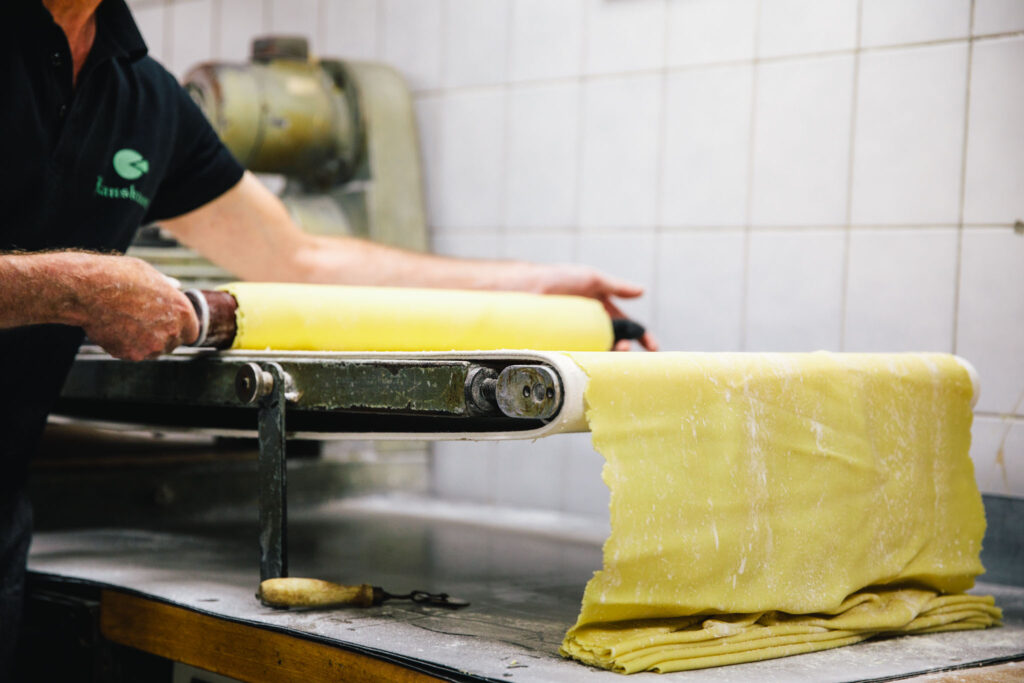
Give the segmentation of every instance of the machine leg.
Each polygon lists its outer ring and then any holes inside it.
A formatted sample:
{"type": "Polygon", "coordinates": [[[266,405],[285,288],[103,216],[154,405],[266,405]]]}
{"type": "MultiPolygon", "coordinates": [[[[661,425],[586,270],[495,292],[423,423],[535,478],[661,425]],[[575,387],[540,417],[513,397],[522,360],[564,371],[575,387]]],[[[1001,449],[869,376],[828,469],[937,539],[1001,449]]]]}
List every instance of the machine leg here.
{"type": "Polygon", "coordinates": [[[267,363],[262,368],[273,376],[272,390],[259,400],[258,414],[259,464],[259,512],[260,580],[287,576],[287,512],[285,414],[286,401],[285,392],[287,378],[281,367],[275,363],[267,363]]]}

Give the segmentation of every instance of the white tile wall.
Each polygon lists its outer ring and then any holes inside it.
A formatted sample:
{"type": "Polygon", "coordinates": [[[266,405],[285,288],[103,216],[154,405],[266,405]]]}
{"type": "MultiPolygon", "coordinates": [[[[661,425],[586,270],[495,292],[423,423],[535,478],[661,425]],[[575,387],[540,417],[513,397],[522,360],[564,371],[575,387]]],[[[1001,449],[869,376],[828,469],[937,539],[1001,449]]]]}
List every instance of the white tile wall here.
{"type": "Polygon", "coordinates": [[[664,66],[665,4],[663,0],[587,0],[587,11],[585,43],[585,72],[589,74],[601,74],[653,69],[664,66]]]}
{"type": "Polygon", "coordinates": [[[856,230],[850,235],[849,254],[849,271],[846,296],[845,351],[932,351],[951,352],[953,347],[954,315],[958,240],[956,230],[909,229],[905,230],[856,230]]]}
{"type": "Polygon", "coordinates": [[[378,56],[378,39],[380,32],[380,8],[376,0],[336,0],[325,4],[323,23],[323,38],[320,42],[320,51],[327,56],[370,61],[378,56]]]}
{"type": "Polygon", "coordinates": [[[852,219],[853,224],[954,224],[958,222],[967,76],[967,43],[879,51],[863,54],[860,65],[853,166],[852,219]]]}
{"type": "Polygon", "coordinates": [[[583,133],[580,221],[584,228],[605,227],[623,227],[651,225],[655,222],[658,176],[658,157],[661,98],[661,78],[653,75],[639,75],[587,81],[584,85],[582,121],[583,133]]]}
{"type": "Polygon", "coordinates": [[[863,0],[862,11],[861,46],[892,45],[966,37],[970,31],[971,0],[863,0]]]}
{"type": "Polygon", "coordinates": [[[744,276],[744,233],[736,230],[696,231],[661,233],[657,243],[657,267],[658,279],[653,295],[656,308],[656,330],[664,350],[736,351],[741,349],[744,276]]]}
{"type": "Polygon", "coordinates": [[[267,23],[274,28],[275,32],[285,35],[295,35],[308,36],[310,52],[314,54],[320,51],[319,39],[320,33],[319,29],[322,19],[320,12],[321,4],[318,0],[271,0],[268,5],[267,23]]]}
{"type": "Polygon", "coordinates": [[[589,434],[572,434],[548,439],[555,441],[560,450],[558,455],[561,459],[562,473],[562,485],[560,508],[567,512],[589,515],[607,519],[610,500],[609,491],[601,478],[604,461],[603,457],[594,450],[589,434]]]}
{"type": "Polygon", "coordinates": [[[786,226],[791,225],[824,226],[843,225],[846,215],[854,57],[848,55],[761,64],[757,71],[757,83],[752,196],[752,224],[757,225],[786,226]]]}
{"type": "Polygon", "coordinates": [[[438,494],[447,498],[486,503],[494,503],[492,487],[496,471],[495,444],[491,442],[450,441],[432,443],[431,476],[433,490],[438,494]]]}
{"type": "Polygon", "coordinates": [[[510,5],[507,0],[490,0],[483,2],[476,0],[445,0],[444,13],[447,23],[447,39],[443,44],[443,77],[445,86],[452,87],[493,84],[505,81],[507,76],[510,5]]]}
{"type": "Polygon", "coordinates": [[[997,229],[967,229],[963,235],[962,262],[956,352],[972,362],[980,374],[982,390],[978,410],[1024,415],[1024,235],[997,229]]]}
{"type": "Polygon", "coordinates": [[[975,0],[974,29],[975,35],[997,34],[1024,30],[1024,4],[1019,0],[975,0]]]}
{"type": "Polygon", "coordinates": [[[549,438],[534,442],[499,442],[492,445],[494,462],[494,477],[491,483],[491,498],[496,504],[511,507],[537,507],[557,510],[561,504],[561,492],[564,486],[562,476],[563,468],[558,459],[563,456],[561,439],[549,438]]]}
{"type": "Polygon", "coordinates": [[[1024,35],[1013,38],[980,41],[975,44],[971,72],[971,99],[969,117],[964,218],[966,223],[992,223],[1009,224],[1024,219],[1024,66],[1024,35]]]}
{"type": "Polygon", "coordinates": [[[381,0],[383,27],[381,53],[383,60],[397,68],[407,79],[411,88],[415,90],[435,89],[441,85],[442,41],[442,0],[381,0]]]}
{"type": "Polygon", "coordinates": [[[584,0],[519,0],[513,4],[510,80],[517,81],[575,76],[581,72],[582,62],[584,15],[584,0]]]}
{"type": "Polygon", "coordinates": [[[151,4],[132,7],[132,11],[137,25],[149,50],[149,54],[163,61],[168,51],[164,44],[164,38],[167,10],[166,4],[151,4]]]}
{"type": "Polygon", "coordinates": [[[251,43],[253,38],[268,33],[268,27],[264,10],[265,4],[261,2],[252,2],[252,0],[219,0],[219,13],[216,24],[219,30],[217,59],[235,62],[243,62],[248,60],[251,54],[251,43]]]}
{"type": "MultiPolygon", "coordinates": [[[[652,291],[656,242],[654,233],[650,230],[637,229],[627,232],[603,233],[588,235],[580,241],[576,252],[579,262],[591,264],[607,272],[612,272],[619,276],[642,286],[648,291],[652,291]]],[[[621,307],[628,317],[635,319],[646,326],[652,326],[654,318],[654,298],[648,295],[639,299],[620,301],[621,307]]]]}
{"type": "Polygon", "coordinates": [[[572,226],[576,224],[578,201],[580,87],[575,83],[556,82],[552,84],[527,84],[514,86],[509,90],[508,117],[508,156],[506,168],[506,222],[508,226],[543,228],[572,226]]]}
{"type": "Polygon", "coordinates": [[[752,351],[791,351],[839,350],[841,343],[841,300],[842,296],[845,234],[841,231],[791,230],[756,232],[750,236],[746,309],[747,331],[745,349],[752,351]]]}
{"type": "Polygon", "coordinates": [[[976,478],[982,493],[1007,495],[1024,490],[1024,420],[1007,418],[977,417],[972,428],[971,456],[974,463],[976,478]]]}
{"type": "Polygon", "coordinates": [[[502,179],[505,162],[504,122],[506,113],[506,94],[504,89],[481,89],[450,94],[445,98],[441,123],[437,191],[434,195],[436,202],[431,208],[432,224],[443,229],[457,228],[496,229],[501,225],[503,205],[502,179]]]}
{"type": "Polygon", "coordinates": [[[209,20],[211,13],[211,0],[182,0],[168,7],[169,16],[164,19],[171,22],[170,64],[166,66],[180,79],[192,68],[201,62],[209,60],[209,56],[212,52],[211,27],[209,20]]]}
{"type": "Polygon", "coordinates": [[[572,263],[575,259],[576,236],[574,231],[568,230],[545,230],[541,233],[534,231],[509,230],[504,237],[504,246],[503,257],[509,259],[545,263],[572,263]]]}
{"type": "Polygon", "coordinates": [[[754,42],[757,20],[757,0],[669,0],[668,66],[675,66],[726,61],[749,60],[754,56],[754,42]]]}
{"type": "Polygon", "coordinates": [[[857,33],[857,0],[761,0],[759,52],[761,57],[773,57],[851,49],[856,45],[857,33]]]}
{"type": "MultiPolygon", "coordinates": [[[[746,348],[953,349],[977,365],[983,382],[973,452],[983,490],[1024,497],[1024,405],[1024,237],[1011,229],[1024,212],[1024,1],[1012,0],[302,0],[150,0],[132,3],[153,55],[179,70],[208,57],[245,60],[253,35],[304,30],[324,55],[381,59],[409,77],[414,93],[435,249],[451,255],[548,261],[589,260],[651,287],[650,296],[627,307],[652,327],[668,349],[735,350],[746,348]],[[995,458],[1004,437],[1005,478],[995,458]]],[[[600,479],[601,460],[583,434],[536,443],[438,445],[434,462],[434,487],[440,494],[606,516],[608,493],[600,479]]]]}
{"type": "Polygon", "coordinates": [[[667,85],[661,205],[661,224],[671,226],[713,226],[722,225],[741,226],[746,223],[750,159],[750,132],[753,68],[750,64],[685,70],[668,75],[667,85]]]}

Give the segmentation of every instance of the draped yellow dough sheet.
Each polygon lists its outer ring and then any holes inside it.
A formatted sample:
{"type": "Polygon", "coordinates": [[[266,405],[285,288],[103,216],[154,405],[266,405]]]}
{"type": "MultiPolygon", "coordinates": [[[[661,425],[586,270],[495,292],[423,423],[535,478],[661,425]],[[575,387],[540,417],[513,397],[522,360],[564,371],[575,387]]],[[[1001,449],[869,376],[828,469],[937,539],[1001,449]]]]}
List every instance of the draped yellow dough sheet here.
{"type": "Polygon", "coordinates": [[[967,373],[952,356],[936,354],[582,354],[571,355],[590,377],[585,397],[595,448],[607,459],[603,476],[611,491],[611,535],[604,547],[604,566],[587,585],[579,618],[564,640],[561,653],[594,665],[625,672],[683,670],[783,656],[857,642],[873,635],[987,627],[1001,618],[991,599],[961,594],[983,570],[978,556],[986,522],[969,455],[972,385],[967,373]]]}
{"type": "Polygon", "coordinates": [[[402,351],[434,351],[500,349],[573,350],[603,351],[612,348],[613,334],[610,318],[598,301],[582,297],[541,295],[512,292],[489,292],[454,290],[239,282],[222,287],[237,299],[237,334],[232,348],[249,350],[402,351]]]}

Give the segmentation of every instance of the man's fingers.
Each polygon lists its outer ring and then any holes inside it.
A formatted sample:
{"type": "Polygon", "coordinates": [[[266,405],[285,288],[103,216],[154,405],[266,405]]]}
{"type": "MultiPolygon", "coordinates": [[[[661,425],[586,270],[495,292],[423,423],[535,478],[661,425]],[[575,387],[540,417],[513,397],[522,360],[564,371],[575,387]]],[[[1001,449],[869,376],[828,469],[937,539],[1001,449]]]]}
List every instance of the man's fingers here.
{"type": "Polygon", "coordinates": [[[636,298],[642,296],[644,292],[644,287],[621,279],[605,275],[601,279],[602,295],[607,296],[609,295],[621,298],[636,298]]]}
{"type": "Polygon", "coordinates": [[[187,309],[186,320],[182,327],[180,339],[175,345],[185,345],[193,343],[198,339],[200,332],[200,323],[198,317],[190,300],[182,294],[182,298],[186,301],[187,309]]]}
{"type": "Polygon", "coordinates": [[[649,332],[645,332],[645,334],[641,337],[639,341],[642,347],[649,351],[657,351],[660,349],[660,345],[654,335],[649,332]]]}

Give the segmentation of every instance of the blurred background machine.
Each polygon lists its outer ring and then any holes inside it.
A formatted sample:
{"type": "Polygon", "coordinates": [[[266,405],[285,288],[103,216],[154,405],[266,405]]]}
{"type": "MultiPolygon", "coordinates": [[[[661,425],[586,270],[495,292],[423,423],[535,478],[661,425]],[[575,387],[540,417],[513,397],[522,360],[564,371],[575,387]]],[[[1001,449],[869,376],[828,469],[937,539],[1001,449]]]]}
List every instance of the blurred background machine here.
{"type": "MultiPolygon", "coordinates": [[[[417,136],[411,98],[403,79],[390,67],[380,64],[309,58],[306,38],[270,37],[254,40],[251,62],[244,64],[208,63],[197,66],[185,77],[185,86],[230,150],[245,167],[258,174],[278,193],[298,225],[314,234],[352,235],[411,250],[426,251],[428,240],[417,136]]],[[[158,226],[147,226],[139,234],[129,253],[144,259],[188,286],[202,287],[232,279],[230,275],[160,232],[158,226]]]]}
{"type": "MultiPolygon", "coordinates": [[[[308,232],[327,235],[351,235],[413,250],[426,251],[428,242],[418,143],[411,97],[402,78],[387,65],[311,58],[305,37],[268,37],[255,40],[248,64],[206,63],[195,67],[184,79],[187,89],[234,155],[278,194],[297,223],[308,232]]],[[[70,404],[66,399],[57,408],[35,468],[33,482],[38,528],[169,522],[219,509],[255,504],[257,440],[182,433],[97,429],[60,413],[70,404]]],[[[427,484],[427,446],[423,443],[322,442],[300,440],[290,444],[292,499],[298,502],[318,502],[349,493],[379,490],[423,491],[427,484]]],[[[236,278],[152,225],[143,227],[127,253],[146,260],[187,287],[207,288],[236,278]]],[[[80,361],[71,372],[78,403],[104,390],[90,380],[80,361]]]]}

